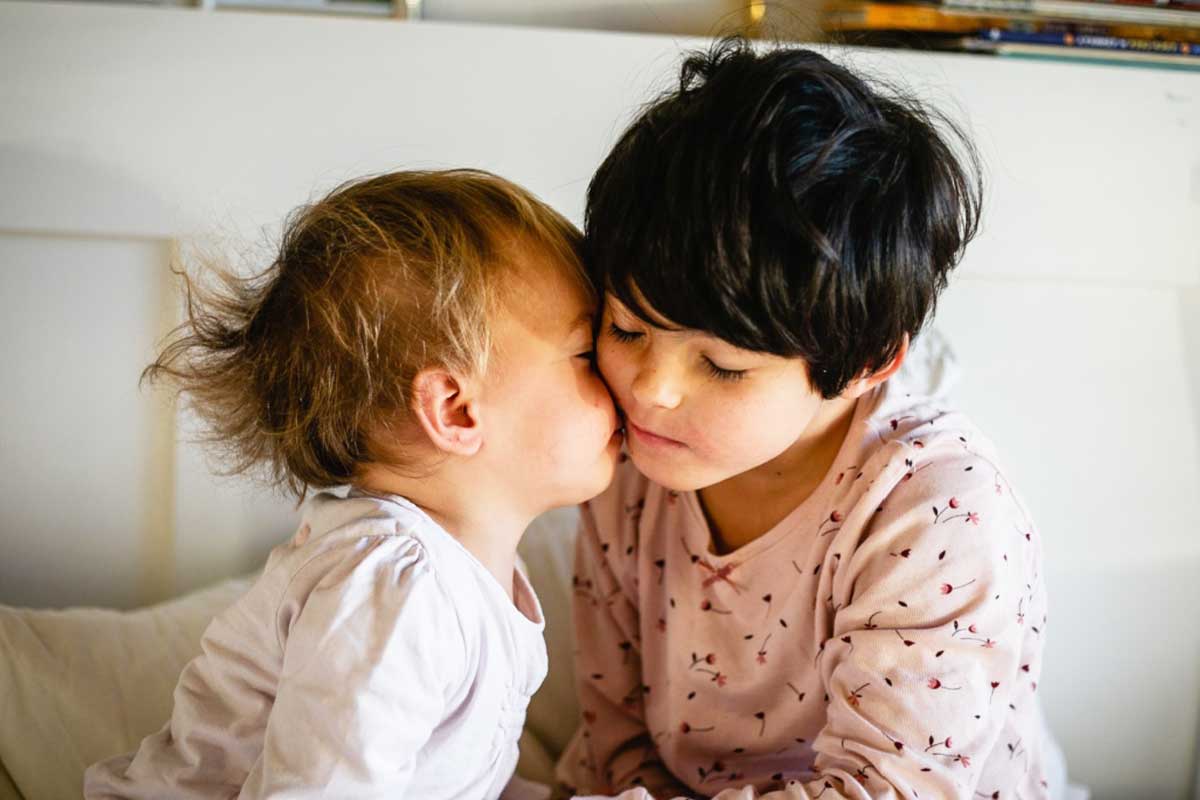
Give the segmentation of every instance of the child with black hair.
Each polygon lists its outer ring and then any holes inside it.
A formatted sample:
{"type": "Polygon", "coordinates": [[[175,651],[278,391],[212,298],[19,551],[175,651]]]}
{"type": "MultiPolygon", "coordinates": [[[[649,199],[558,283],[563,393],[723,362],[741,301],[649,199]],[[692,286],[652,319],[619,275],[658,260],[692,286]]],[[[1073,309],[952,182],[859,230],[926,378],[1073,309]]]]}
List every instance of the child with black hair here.
{"type": "Polygon", "coordinates": [[[647,108],[624,134],[588,187],[585,249],[595,283],[607,291],[597,348],[599,366],[625,416],[628,455],[609,490],[583,507],[576,568],[577,671],[584,723],[560,765],[560,779],[579,794],[630,791],[630,795],[809,798],[1047,797],[1045,734],[1037,693],[1047,621],[1040,538],[985,437],[965,417],[903,383],[896,374],[978,224],[982,182],[977,154],[957,126],[916,102],[878,91],[846,68],[802,48],[757,52],[736,39],[686,59],[679,88],[647,108]]]}

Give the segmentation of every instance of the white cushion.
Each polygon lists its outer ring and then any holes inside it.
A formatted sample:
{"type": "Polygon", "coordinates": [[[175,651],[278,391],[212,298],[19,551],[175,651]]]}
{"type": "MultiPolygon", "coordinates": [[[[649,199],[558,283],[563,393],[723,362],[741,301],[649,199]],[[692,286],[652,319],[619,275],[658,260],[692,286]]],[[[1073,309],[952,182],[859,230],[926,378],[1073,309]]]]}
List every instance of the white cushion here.
{"type": "MultiPolygon", "coordinates": [[[[573,597],[572,581],[575,537],[579,510],[568,508],[551,511],[535,520],[526,533],[521,544],[520,552],[532,585],[538,594],[546,621],[545,635],[548,652],[549,673],[544,683],[528,707],[526,727],[544,746],[547,752],[556,759],[566,747],[580,719],[580,713],[574,685],[574,644],[571,606],[573,597]]],[[[535,773],[522,770],[522,774],[534,779],[535,773]]]]}

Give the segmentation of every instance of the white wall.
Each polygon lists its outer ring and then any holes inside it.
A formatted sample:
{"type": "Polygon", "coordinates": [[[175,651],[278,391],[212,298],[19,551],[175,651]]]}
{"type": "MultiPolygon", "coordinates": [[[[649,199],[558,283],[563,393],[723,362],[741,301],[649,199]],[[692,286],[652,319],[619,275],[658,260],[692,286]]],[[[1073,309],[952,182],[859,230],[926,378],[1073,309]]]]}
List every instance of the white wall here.
{"type": "Polygon", "coordinates": [[[122,239],[97,239],[12,234],[0,236],[0,341],[4,341],[3,413],[0,417],[0,534],[4,556],[0,566],[0,601],[42,605],[102,602],[126,606],[165,586],[148,582],[169,553],[161,542],[172,492],[170,450],[172,408],[160,397],[138,392],[135,366],[153,356],[154,337],[162,332],[162,310],[168,298],[163,265],[167,252],[159,242],[122,239]]]}
{"type": "MultiPolygon", "coordinates": [[[[0,602],[131,605],[252,567],[291,524],[289,503],[210,476],[203,454],[185,442],[161,397],[135,392],[138,373],[171,310],[167,264],[174,238],[214,226],[250,237],[318,190],[362,172],[409,166],[479,165],[521,181],[577,220],[589,175],[636,106],[671,79],[682,42],[666,37],[42,3],[0,3],[0,334],[5,356],[0,391],[0,602]]],[[[859,51],[837,53],[859,67],[903,83],[968,116],[991,169],[986,226],[941,306],[939,323],[966,363],[961,401],[998,442],[1043,530],[1052,603],[1044,700],[1076,774],[1102,797],[1182,797],[1191,781],[1200,685],[1200,626],[1193,620],[1200,574],[1200,425],[1200,78],[1182,73],[859,51]]]]}
{"type": "Polygon", "coordinates": [[[1050,608],[1044,678],[1046,709],[1053,728],[1063,736],[1071,768],[1098,789],[1099,796],[1117,798],[1180,797],[1190,775],[1200,693],[1200,656],[1194,610],[1200,608],[1200,554],[1197,549],[1197,427],[1190,367],[1200,366],[1200,340],[1186,341],[1179,291],[1171,287],[1054,281],[964,280],[949,290],[939,314],[939,327],[951,337],[968,370],[958,395],[963,406],[998,441],[1016,483],[1028,500],[1044,541],[1050,608]]]}

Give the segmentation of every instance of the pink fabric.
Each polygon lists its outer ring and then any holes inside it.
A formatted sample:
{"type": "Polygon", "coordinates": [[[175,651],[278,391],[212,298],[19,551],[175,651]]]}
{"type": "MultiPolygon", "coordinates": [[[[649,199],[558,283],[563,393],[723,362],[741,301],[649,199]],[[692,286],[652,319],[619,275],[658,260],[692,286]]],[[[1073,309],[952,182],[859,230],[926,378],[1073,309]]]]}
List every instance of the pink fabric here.
{"type": "Polygon", "coordinates": [[[814,494],[767,534],[730,554],[716,556],[696,493],[675,493],[649,482],[626,460],[610,490],[583,508],[576,569],[577,670],[584,723],[559,765],[560,778],[583,794],[606,794],[644,785],[657,797],[721,795],[722,800],[750,798],[763,791],[777,798],[1047,797],[1037,683],[1041,669],[1046,620],[1040,538],[984,437],[966,418],[909,394],[893,380],[862,399],[834,465],[814,494]]]}

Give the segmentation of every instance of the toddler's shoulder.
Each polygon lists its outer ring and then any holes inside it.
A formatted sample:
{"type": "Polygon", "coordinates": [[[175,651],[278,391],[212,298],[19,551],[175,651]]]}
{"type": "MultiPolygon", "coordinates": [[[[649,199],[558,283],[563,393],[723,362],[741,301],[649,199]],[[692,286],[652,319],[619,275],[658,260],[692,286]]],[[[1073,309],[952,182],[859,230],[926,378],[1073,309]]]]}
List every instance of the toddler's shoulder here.
{"type": "Polygon", "coordinates": [[[277,588],[279,624],[285,626],[316,599],[328,608],[344,607],[348,614],[377,616],[383,626],[390,617],[398,623],[418,607],[431,619],[461,630],[463,595],[450,589],[461,584],[462,558],[453,551],[463,549],[412,504],[371,497],[341,497],[320,494],[307,506],[299,529],[290,541],[276,548],[262,578],[277,588]]]}

